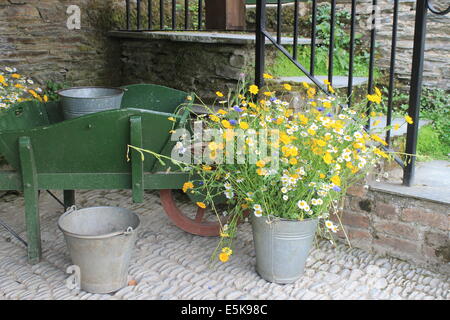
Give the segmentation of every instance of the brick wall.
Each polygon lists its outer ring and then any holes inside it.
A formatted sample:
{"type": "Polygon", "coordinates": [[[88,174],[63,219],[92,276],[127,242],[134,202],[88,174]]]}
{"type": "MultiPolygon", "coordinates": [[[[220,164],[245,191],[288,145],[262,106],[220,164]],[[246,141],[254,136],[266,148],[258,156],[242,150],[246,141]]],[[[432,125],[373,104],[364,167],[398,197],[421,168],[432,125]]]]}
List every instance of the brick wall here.
{"type": "Polygon", "coordinates": [[[97,13],[105,11],[112,0],[0,0],[0,66],[10,66],[18,68],[19,72],[33,77],[41,83],[51,80],[59,82],[65,81],[72,85],[115,85],[120,79],[120,68],[117,67],[120,55],[115,39],[109,39],[106,35],[107,24],[99,25],[102,21],[97,13]],[[66,23],[69,16],[66,12],[69,5],[78,5],[81,10],[81,30],[68,30],[66,23]]]}
{"type": "MultiPolygon", "coordinates": [[[[446,204],[403,196],[365,188],[360,184],[349,189],[341,219],[348,236],[352,245],[363,249],[389,255],[431,268],[443,272],[450,273],[450,206],[446,204]]],[[[338,234],[342,239],[346,239],[344,234],[341,230],[338,234]]]]}

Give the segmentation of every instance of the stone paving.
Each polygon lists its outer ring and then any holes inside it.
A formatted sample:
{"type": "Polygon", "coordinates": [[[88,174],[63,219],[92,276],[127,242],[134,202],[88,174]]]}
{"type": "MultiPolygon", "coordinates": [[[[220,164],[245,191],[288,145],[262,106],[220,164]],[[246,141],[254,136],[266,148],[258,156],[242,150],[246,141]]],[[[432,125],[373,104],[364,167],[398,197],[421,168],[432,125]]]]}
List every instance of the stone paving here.
{"type": "MultiPolygon", "coordinates": [[[[450,285],[448,276],[423,269],[391,257],[384,257],[340,244],[334,249],[330,243],[322,241],[311,251],[303,277],[293,284],[285,285],[272,284],[260,278],[254,270],[255,257],[249,223],[242,225],[232,258],[228,263],[210,263],[211,254],[217,244],[217,238],[209,238],[190,235],[174,226],[164,213],[157,192],[146,192],[144,204],[132,204],[130,191],[111,191],[97,190],[77,192],[77,203],[79,207],[105,205],[127,207],[140,215],[141,223],[129,271],[130,279],[136,279],[137,285],[126,287],[112,294],[93,294],[66,289],[65,281],[68,276],[64,271],[71,263],[62,234],[57,227],[57,220],[63,209],[46,193],[42,192],[40,198],[43,257],[42,262],[33,266],[27,264],[25,246],[0,227],[0,299],[288,299],[415,299],[448,300],[450,285]]],[[[8,193],[0,199],[0,218],[11,226],[24,238],[23,197],[8,193]]]]}

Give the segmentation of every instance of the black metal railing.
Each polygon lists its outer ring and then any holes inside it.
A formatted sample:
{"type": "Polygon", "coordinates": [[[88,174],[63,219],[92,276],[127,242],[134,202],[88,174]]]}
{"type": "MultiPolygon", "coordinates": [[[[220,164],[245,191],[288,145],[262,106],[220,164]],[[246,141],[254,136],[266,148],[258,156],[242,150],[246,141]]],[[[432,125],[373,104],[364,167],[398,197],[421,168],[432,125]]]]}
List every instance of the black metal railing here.
{"type": "MultiPolygon", "coordinates": [[[[410,83],[408,115],[414,120],[413,124],[408,124],[407,129],[405,154],[406,152],[406,160],[404,163],[398,156],[394,159],[403,167],[403,184],[409,186],[413,185],[419,122],[420,98],[422,87],[423,65],[427,15],[428,10],[434,14],[444,15],[450,12],[450,7],[441,11],[433,6],[429,0],[416,0],[416,11],[411,79],[410,83]]],[[[265,70],[264,60],[265,54],[265,44],[266,38],[297,67],[323,92],[330,94],[328,86],[324,86],[315,75],[316,59],[315,55],[317,42],[317,0],[311,0],[311,11],[312,17],[311,21],[310,66],[309,71],[298,61],[297,40],[299,36],[298,23],[298,4],[300,0],[293,0],[295,10],[293,28],[293,47],[292,54],[281,45],[282,29],[281,25],[282,5],[281,1],[277,1],[277,14],[276,39],[266,28],[266,0],[257,0],[256,14],[255,83],[260,87],[264,85],[263,75],[265,70]]],[[[393,97],[395,86],[395,69],[398,25],[399,0],[393,0],[391,53],[390,60],[386,124],[391,126],[393,111],[393,97]]],[[[351,14],[349,30],[350,36],[348,70],[348,86],[347,93],[348,105],[352,105],[353,95],[353,87],[355,56],[355,39],[357,7],[357,0],[351,0],[351,14]]],[[[367,90],[367,94],[372,94],[374,90],[375,57],[377,29],[376,20],[377,0],[371,0],[372,10],[370,30],[367,90]]],[[[335,52],[336,0],[330,0],[331,8],[329,20],[330,25],[328,51],[328,81],[333,85],[333,75],[335,52]]],[[[368,102],[367,114],[368,120],[366,127],[370,129],[371,102],[368,102]]],[[[386,141],[389,145],[391,141],[391,133],[389,129],[386,135],[386,141]]]]}
{"type": "Polygon", "coordinates": [[[153,31],[176,30],[191,31],[204,29],[203,13],[204,9],[204,0],[142,0],[125,0],[126,20],[126,31],[153,31]],[[144,19],[148,22],[143,26],[144,19]],[[179,6],[183,10],[176,10],[179,6]],[[165,16],[170,12],[170,17],[165,16]],[[147,10],[144,12],[145,6],[147,10]]]}

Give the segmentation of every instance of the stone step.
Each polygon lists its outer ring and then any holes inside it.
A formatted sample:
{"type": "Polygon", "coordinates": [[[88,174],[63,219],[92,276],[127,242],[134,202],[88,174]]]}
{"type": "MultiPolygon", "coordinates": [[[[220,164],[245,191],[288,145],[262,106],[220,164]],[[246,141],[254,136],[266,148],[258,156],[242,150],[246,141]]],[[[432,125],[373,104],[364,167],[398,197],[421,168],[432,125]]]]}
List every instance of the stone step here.
{"type": "MultiPolygon", "coordinates": [[[[278,84],[283,83],[288,83],[292,85],[299,85],[303,82],[310,84],[314,83],[306,76],[290,76],[288,77],[279,77],[272,79],[266,81],[269,83],[274,83],[278,84]]],[[[348,88],[348,76],[333,76],[333,88],[348,88]]],[[[368,79],[367,77],[353,77],[353,86],[359,86],[367,83],[368,79]]],[[[315,76],[321,83],[329,77],[324,75],[322,76],[315,76]]]]}
{"type": "MultiPolygon", "coordinates": [[[[229,44],[254,45],[256,41],[254,33],[235,33],[225,32],[197,31],[142,31],[138,32],[122,31],[112,31],[108,34],[114,37],[125,38],[129,38],[151,40],[165,40],[177,42],[213,43],[218,44],[222,43],[229,44]]],[[[293,45],[293,37],[281,37],[281,45],[293,45]]],[[[298,45],[309,45],[312,41],[307,38],[298,38],[298,45]]],[[[272,43],[268,40],[265,41],[266,45],[271,45],[272,43]]]]}

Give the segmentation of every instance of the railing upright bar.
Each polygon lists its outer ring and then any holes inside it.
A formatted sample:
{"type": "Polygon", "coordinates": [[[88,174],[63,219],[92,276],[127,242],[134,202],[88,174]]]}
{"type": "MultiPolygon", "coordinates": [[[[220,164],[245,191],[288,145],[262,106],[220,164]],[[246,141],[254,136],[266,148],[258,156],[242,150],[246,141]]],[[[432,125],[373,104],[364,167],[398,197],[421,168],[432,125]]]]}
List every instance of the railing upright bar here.
{"type": "Polygon", "coordinates": [[[130,14],[131,16],[130,7],[130,0],[126,0],[126,30],[129,31],[131,30],[131,21],[130,14]]]}
{"type": "Polygon", "coordinates": [[[160,18],[160,30],[163,30],[164,28],[164,0],[160,0],[160,14],[159,12],[160,18]]]}
{"type": "Polygon", "coordinates": [[[427,0],[417,0],[416,5],[416,12],[414,38],[414,42],[412,67],[408,114],[413,120],[413,124],[408,124],[407,128],[406,145],[406,165],[403,174],[403,185],[410,186],[414,183],[414,173],[416,156],[415,155],[416,151],[419,123],[420,99],[422,87],[423,66],[426,32],[427,10],[427,0]]]}
{"type": "Polygon", "coordinates": [[[310,65],[310,74],[314,76],[315,70],[315,62],[316,42],[316,34],[317,14],[317,4],[316,0],[312,0],[312,18],[311,39],[311,44],[310,65]]]}
{"type": "Polygon", "coordinates": [[[152,22],[153,18],[152,11],[152,0],[148,0],[148,6],[147,4],[148,13],[147,11],[148,21],[148,30],[152,30],[152,22]]]}
{"type": "MultiPolygon", "coordinates": [[[[375,17],[376,12],[377,0],[372,0],[372,12],[371,26],[370,49],[369,65],[368,86],[368,94],[373,94],[374,84],[373,85],[374,79],[374,62],[375,56],[376,34],[376,15],[375,17]]],[[[370,114],[372,110],[372,105],[370,101],[368,101],[367,106],[367,118],[366,129],[369,130],[370,128],[370,114]]]]}
{"type": "MultiPolygon", "coordinates": [[[[390,126],[392,122],[393,100],[394,85],[395,66],[396,56],[397,36],[398,16],[399,0],[394,0],[393,19],[392,36],[390,70],[389,79],[388,96],[387,113],[386,126],[390,126]]],[[[390,143],[391,133],[391,129],[390,128],[386,133],[386,141],[389,147],[390,143]]]]}
{"type": "Polygon", "coordinates": [[[189,28],[189,0],[185,0],[185,16],[184,25],[186,30],[190,29],[189,28]]]}
{"type": "Polygon", "coordinates": [[[136,5],[136,16],[137,30],[141,30],[141,0],[137,0],[136,5]]]}
{"type": "Polygon", "coordinates": [[[282,18],[282,4],[281,0],[278,0],[277,3],[277,31],[276,29],[277,35],[277,43],[280,44],[281,44],[281,36],[282,18]]]}
{"type": "Polygon", "coordinates": [[[294,9],[294,23],[293,38],[294,36],[293,43],[293,57],[296,61],[297,59],[297,53],[298,47],[297,49],[298,43],[298,13],[299,5],[298,0],[295,0],[294,9]]]}
{"type": "Polygon", "coordinates": [[[266,18],[265,14],[266,12],[266,0],[257,0],[256,13],[256,32],[255,55],[255,83],[258,87],[262,87],[264,84],[264,79],[263,77],[265,65],[265,36],[263,32],[265,30],[266,18]]]}
{"type": "Polygon", "coordinates": [[[328,80],[330,83],[330,85],[333,85],[333,79],[334,57],[334,46],[335,34],[336,12],[336,0],[331,0],[331,4],[330,25],[330,34],[329,53],[329,57],[328,76],[328,80]]]}
{"type": "Polygon", "coordinates": [[[203,12],[203,2],[202,0],[198,0],[198,30],[201,30],[202,28],[203,12]]]}
{"type": "Polygon", "coordinates": [[[352,0],[351,7],[351,17],[350,36],[349,59],[348,85],[347,92],[348,105],[350,108],[352,104],[353,82],[354,60],[355,37],[356,14],[356,0],[352,0]]]}
{"type": "Polygon", "coordinates": [[[176,0],[172,0],[172,20],[171,18],[172,24],[172,30],[175,30],[176,28],[176,0]]]}

